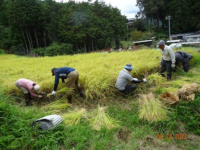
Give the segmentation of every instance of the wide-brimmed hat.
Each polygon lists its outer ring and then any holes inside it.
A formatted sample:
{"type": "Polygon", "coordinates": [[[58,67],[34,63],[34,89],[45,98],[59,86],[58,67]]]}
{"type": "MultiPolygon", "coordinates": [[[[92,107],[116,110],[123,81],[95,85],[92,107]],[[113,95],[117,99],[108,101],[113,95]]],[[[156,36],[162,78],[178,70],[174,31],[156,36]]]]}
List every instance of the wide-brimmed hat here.
{"type": "Polygon", "coordinates": [[[132,64],[125,64],[127,65],[123,67],[126,69],[131,70],[133,69],[132,64]]]}

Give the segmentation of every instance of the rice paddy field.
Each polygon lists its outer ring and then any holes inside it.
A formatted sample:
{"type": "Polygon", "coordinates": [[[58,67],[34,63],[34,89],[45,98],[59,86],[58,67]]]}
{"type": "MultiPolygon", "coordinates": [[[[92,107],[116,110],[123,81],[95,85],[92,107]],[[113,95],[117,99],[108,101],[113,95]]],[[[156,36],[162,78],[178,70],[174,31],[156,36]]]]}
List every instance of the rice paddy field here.
{"type": "Polygon", "coordinates": [[[189,47],[180,49],[193,55],[193,59],[190,62],[190,70],[186,74],[180,66],[172,76],[172,80],[168,81],[158,74],[160,68],[161,54],[158,49],[145,49],[134,51],[128,51],[105,53],[97,53],[70,55],[51,57],[28,57],[4,54],[0,55],[0,145],[0,149],[19,149],[27,150],[31,149],[58,150],[66,150],[70,149],[85,150],[149,150],[153,149],[160,150],[164,149],[185,150],[200,150],[200,91],[196,90],[194,99],[186,101],[179,99],[177,103],[173,105],[169,105],[160,95],[167,92],[175,97],[183,85],[195,83],[200,84],[200,54],[198,48],[189,47]],[[25,106],[25,101],[22,94],[15,86],[14,82],[20,78],[26,78],[34,81],[40,85],[42,91],[47,94],[52,92],[54,83],[54,78],[50,72],[53,67],[59,68],[66,66],[74,68],[79,72],[80,85],[84,88],[85,97],[81,98],[76,92],[73,92],[73,104],[67,103],[66,93],[70,92],[60,80],[56,96],[44,97],[40,99],[36,98],[32,100],[32,106],[25,106]],[[140,79],[146,78],[149,82],[138,84],[137,90],[127,95],[123,95],[115,89],[115,83],[119,72],[127,63],[131,63],[134,68],[131,73],[133,77],[140,79]],[[57,114],[62,116],[63,120],[62,124],[58,127],[52,130],[44,131],[39,131],[30,125],[33,121],[50,114],[57,114]]]}

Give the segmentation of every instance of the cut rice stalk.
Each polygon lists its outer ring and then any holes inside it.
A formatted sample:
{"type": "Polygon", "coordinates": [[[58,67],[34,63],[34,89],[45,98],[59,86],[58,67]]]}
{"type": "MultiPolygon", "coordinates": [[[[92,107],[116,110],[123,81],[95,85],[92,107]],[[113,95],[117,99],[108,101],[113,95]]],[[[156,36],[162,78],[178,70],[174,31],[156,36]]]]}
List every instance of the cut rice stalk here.
{"type": "Polygon", "coordinates": [[[71,94],[73,91],[73,89],[65,87],[57,91],[57,93],[62,93],[71,94]]]}
{"type": "Polygon", "coordinates": [[[167,79],[163,77],[157,73],[153,74],[152,73],[149,77],[149,84],[154,85],[158,87],[160,87],[164,85],[167,80],[165,80],[167,79]]]}
{"type": "Polygon", "coordinates": [[[149,121],[154,121],[154,122],[158,121],[162,121],[167,119],[168,118],[167,113],[169,113],[168,108],[161,102],[157,99],[156,99],[154,94],[150,93],[148,94],[146,94],[140,95],[139,104],[139,118],[142,119],[149,121]]]}
{"type": "Polygon", "coordinates": [[[77,125],[80,121],[82,117],[86,116],[86,111],[83,107],[82,109],[76,109],[66,114],[62,115],[64,122],[68,125],[72,125],[70,126],[74,125],[77,125]]]}
{"type": "Polygon", "coordinates": [[[120,127],[119,123],[120,122],[112,118],[108,115],[105,112],[106,107],[102,107],[98,106],[97,110],[94,111],[90,117],[90,121],[91,125],[92,126],[94,130],[99,130],[103,127],[107,128],[105,129],[110,129],[120,127]]]}
{"type": "Polygon", "coordinates": [[[68,100],[65,99],[61,99],[63,100],[58,100],[51,103],[41,108],[48,109],[57,110],[61,110],[65,109],[69,106],[71,106],[67,103],[65,102],[68,100]]]}

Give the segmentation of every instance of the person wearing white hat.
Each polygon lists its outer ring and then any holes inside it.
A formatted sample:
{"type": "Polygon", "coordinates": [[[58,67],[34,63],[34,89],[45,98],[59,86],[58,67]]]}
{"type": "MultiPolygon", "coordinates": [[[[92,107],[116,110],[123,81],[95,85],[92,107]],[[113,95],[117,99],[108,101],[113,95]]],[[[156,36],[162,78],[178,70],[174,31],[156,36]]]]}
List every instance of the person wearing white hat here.
{"type": "Polygon", "coordinates": [[[39,92],[40,88],[40,86],[33,81],[32,81],[28,79],[20,78],[22,79],[18,79],[15,83],[16,87],[22,91],[25,95],[25,97],[27,101],[26,100],[27,105],[30,104],[31,96],[35,97],[42,98],[42,95],[35,94],[37,93],[35,92],[39,92]]]}
{"type": "Polygon", "coordinates": [[[129,80],[130,81],[134,83],[148,82],[147,81],[145,78],[142,80],[138,80],[137,78],[133,78],[130,74],[130,72],[131,72],[133,68],[131,64],[126,64],[126,66],[124,66],[124,69],[120,71],[120,72],[117,79],[115,86],[118,90],[124,93],[128,93],[133,91],[136,90],[137,86],[136,84],[128,84],[129,80]]]}
{"type": "Polygon", "coordinates": [[[164,44],[166,43],[162,40],[160,41],[159,42],[157,47],[161,49],[162,58],[161,65],[161,69],[160,74],[164,77],[165,77],[164,72],[167,71],[167,80],[171,80],[172,69],[176,68],[175,67],[175,56],[171,47],[164,44]]]}

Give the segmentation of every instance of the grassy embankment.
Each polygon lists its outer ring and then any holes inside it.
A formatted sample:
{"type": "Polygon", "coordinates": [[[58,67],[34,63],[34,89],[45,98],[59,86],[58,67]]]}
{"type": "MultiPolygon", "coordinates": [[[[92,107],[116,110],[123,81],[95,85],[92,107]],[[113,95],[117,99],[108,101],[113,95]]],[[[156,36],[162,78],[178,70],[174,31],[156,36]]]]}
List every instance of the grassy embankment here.
{"type": "MultiPolygon", "coordinates": [[[[191,62],[192,68],[187,74],[180,70],[173,74],[173,80],[169,82],[165,81],[155,74],[159,68],[160,56],[160,52],[155,50],[144,50],[133,52],[109,53],[103,53],[85,54],[70,56],[65,56],[38,58],[27,58],[10,55],[6,55],[0,56],[1,86],[1,91],[0,112],[1,116],[0,121],[1,134],[0,143],[0,148],[5,149],[100,149],[174,149],[199,149],[199,137],[200,133],[199,129],[200,125],[200,96],[198,93],[193,103],[181,102],[171,108],[166,121],[150,122],[139,119],[139,106],[138,108],[139,99],[138,94],[146,94],[150,92],[154,93],[157,98],[164,91],[174,92],[178,89],[185,83],[195,82],[200,83],[200,57],[197,51],[184,49],[193,54],[194,58],[191,62]],[[68,66],[76,68],[80,75],[80,82],[84,87],[87,100],[81,99],[75,94],[75,103],[71,106],[66,105],[63,93],[61,99],[55,101],[44,106],[23,107],[23,103],[15,105],[17,99],[21,96],[20,91],[14,87],[14,82],[19,78],[28,78],[40,84],[43,90],[47,92],[51,92],[54,79],[51,75],[50,71],[52,67],[60,67],[63,66],[68,66]],[[114,85],[118,73],[126,63],[132,63],[134,67],[133,74],[137,78],[145,77],[150,80],[147,84],[141,83],[135,93],[123,97],[115,90],[114,85]],[[64,119],[64,123],[57,128],[51,131],[38,131],[29,127],[32,121],[44,116],[53,113],[60,114],[64,119]],[[188,140],[178,140],[174,138],[176,133],[184,133],[188,135],[188,140]],[[156,138],[157,133],[162,133],[164,139],[160,140],[156,138]],[[102,117],[107,119],[107,124],[100,125],[103,121],[101,122],[102,117]],[[172,139],[166,141],[166,134],[172,134],[172,139]],[[106,110],[97,106],[97,102],[101,105],[107,106],[106,110]],[[67,114],[77,114],[71,118],[67,114]],[[94,121],[99,119],[100,123],[94,121]],[[14,96],[7,96],[10,94],[14,96]]],[[[65,86],[60,83],[59,89],[65,86]]]]}

